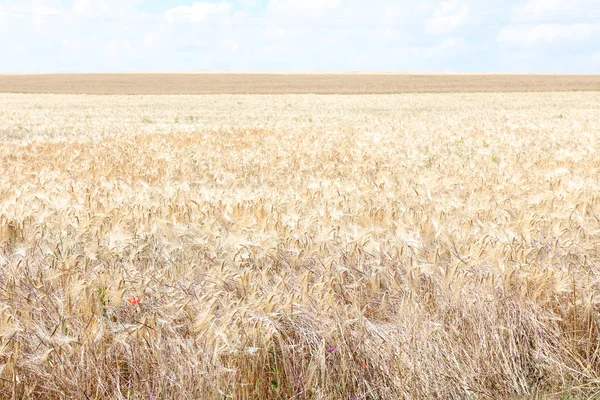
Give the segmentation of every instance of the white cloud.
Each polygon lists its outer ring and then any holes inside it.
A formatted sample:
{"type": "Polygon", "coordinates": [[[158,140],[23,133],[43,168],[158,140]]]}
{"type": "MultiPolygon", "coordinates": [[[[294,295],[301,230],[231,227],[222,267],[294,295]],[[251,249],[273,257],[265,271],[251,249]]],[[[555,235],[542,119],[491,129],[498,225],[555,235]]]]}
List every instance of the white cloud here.
{"type": "Polygon", "coordinates": [[[88,12],[91,8],[92,4],[92,0],[75,0],[74,3],[73,8],[73,12],[76,14],[82,14],[88,12]]]}
{"type": "Polygon", "coordinates": [[[597,0],[489,0],[484,3],[471,0],[371,0],[215,0],[157,2],[135,0],[0,0],[0,9],[19,13],[0,13],[0,35],[11,38],[0,42],[0,71],[115,71],[221,69],[315,69],[434,70],[533,70],[554,69],[578,71],[598,70],[598,54],[600,31],[594,18],[600,16],[600,5],[597,0]],[[560,55],[577,53],[578,61],[560,55]],[[18,51],[24,56],[1,57],[18,51]],[[549,59],[556,59],[556,64],[548,64],[549,59]],[[527,64],[520,61],[528,55],[527,64]]]}
{"type": "Polygon", "coordinates": [[[284,29],[284,28],[273,25],[268,25],[267,27],[266,25],[264,32],[264,36],[267,38],[279,38],[279,39],[283,38],[288,34],[288,30],[284,29]]]}
{"type": "Polygon", "coordinates": [[[1,3],[0,4],[0,33],[2,33],[7,30],[8,24],[8,15],[5,11],[6,7],[1,3]]]}
{"type": "Polygon", "coordinates": [[[96,43],[97,39],[97,35],[93,35],[86,37],[81,37],[67,38],[62,41],[64,47],[70,50],[79,52],[80,51],[94,47],[96,43]]]}
{"type": "Polygon", "coordinates": [[[469,4],[460,4],[458,0],[441,1],[433,16],[426,21],[426,32],[435,35],[451,33],[466,23],[469,15],[469,4]]]}
{"type": "Polygon", "coordinates": [[[215,3],[203,2],[197,2],[190,6],[181,6],[170,9],[165,13],[165,17],[168,23],[173,24],[179,22],[189,22],[197,24],[205,21],[211,17],[225,17],[231,15],[233,8],[233,4],[226,2],[215,3]]]}
{"type": "Polygon", "coordinates": [[[144,0],[104,0],[100,1],[94,0],[74,0],[72,9],[67,11],[71,12],[75,18],[85,18],[102,16],[105,17],[111,17],[124,16],[133,19],[140,19],[144,15],[137,10],[137,6],[144,2],[144,0]]]}
{"type": "Polygon", "coordinates": [[[268,9],[274,16],[299,17],[321,17],[328,11],[336,8],[341,5],[341,0],[271,0],[268,5],[268,9]]]}
{"type": "Polygon", "coordinates": [[[521,46],[532,46],[553,44],[559,42],[573,42],[582,41],[591,38],[596,32],[600,33],[600,25],[584,24],[572,24],[568,25],[558,24],[539,24],[534,26],[520,25],[514,25],[505,27],[501,29],[498,35],[497,42],[504,44],[513,44],[521,46]]]}
{"type": "Polygon", "coordinates": [[[501,44],[523,47],[529,47],[542,46],[559,43],[571,43],[580,42],[592,39],[600,30],[600,24],[596,22],[600,8],[595,0],[529,0],[512,8],[510,23],[500,29],[496,41],[501,44]]]}
{"type": "MultiPolygon", "coordinates": [[[[463,39],[456,37],[448,37],[430,45],[414,46],[408,46],[395,49],[396,51],[385,56],[388,63],[394,65],[402,65],[403,59],[409,59],[413,60],[413,66],[408,68],[395,68],[399,70],[428,71],[455,71],[459,70],[452,61],[462,57],[472,51],[471,46],[463,39]],[[445,67],[440,67],[443,63],[445,67]]],[[[376,62],[377,50],[373,51],[367,51],[358,55],[350,60],[351,69],[373,69],[376,62]]]]}
{"type": "Polygon", "coordinates": [[[117,40],[110,40],[104,48],[104,54],[108,57],[113,59],[117,59],[122,56],[123,53],[128,52],[135,50],[135,46],[133,42],[129,40],[121,40],[115,39],[117,40]]]}
{"type": "Polygon", "coordinates": [[[587,67],[591,69],[592,71],[596,71],[600,70],[600,52],[596,52],[598,53],[593,54],[589,59],[587,67]]]}
{"type": "Polygon", "coordinates": [[[529,0],[524,3],[513,8],[513,22],[533,22],[542,20],[546,23],[552,23],[556,20],[564,21],[571,18],[578,18],[587,17],[587,13],[591,10],[599,11],[597,0],[529,0]]]}
{"type": "Polygon", "coordinates": [[[240,42],[236,40],[230,39],[228,39],[221,42],[221,48],[227,49],[228,50],[237,51],[240,47],[240,42]]]}
{"type": "Polygon", "coordinates": [[[419,47],[412,49],[416,57],[417,56],[424,57],[430,59],[443,59],[456,56],[466,52],[469,48],[469,45],[462,39],[453,37],[444,39],[440,42],[432,46],[424,47],[419,47]]]}

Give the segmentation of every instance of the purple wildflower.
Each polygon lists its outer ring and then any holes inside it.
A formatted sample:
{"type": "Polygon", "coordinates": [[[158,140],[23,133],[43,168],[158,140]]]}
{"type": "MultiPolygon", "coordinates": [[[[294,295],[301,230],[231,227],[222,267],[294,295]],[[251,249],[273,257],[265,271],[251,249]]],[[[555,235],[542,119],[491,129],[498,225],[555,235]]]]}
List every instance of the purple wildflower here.
{"type": "Polygon", "coordinates": [[[328,349],[329,354],[330,353],[333,353],[335,350],[336,349],[332,346],[331,345],[328,349]]]}

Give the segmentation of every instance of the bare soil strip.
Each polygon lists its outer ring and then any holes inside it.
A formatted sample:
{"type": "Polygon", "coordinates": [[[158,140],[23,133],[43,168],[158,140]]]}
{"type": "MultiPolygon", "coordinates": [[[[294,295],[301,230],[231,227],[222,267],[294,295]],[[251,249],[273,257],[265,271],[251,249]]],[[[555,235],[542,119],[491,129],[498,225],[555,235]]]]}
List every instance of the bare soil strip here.
{"type": "Polygon", "coordinates": [[[346,94],[446,93],[459,92],[538,92],[561,91],[600,91],[600,75],[557,75],[515,74],[511,75],[479,74],[469,75],[465,74],[449,75],[419,74],[335,74],[327,73],[283,74],[221,73],[154,73],[134,74],[118,73],[116,74],[34,74],[30,75],[0,74],[0,92],[7,93],[103,94],[143,95],[148,94],[346,94]]]}

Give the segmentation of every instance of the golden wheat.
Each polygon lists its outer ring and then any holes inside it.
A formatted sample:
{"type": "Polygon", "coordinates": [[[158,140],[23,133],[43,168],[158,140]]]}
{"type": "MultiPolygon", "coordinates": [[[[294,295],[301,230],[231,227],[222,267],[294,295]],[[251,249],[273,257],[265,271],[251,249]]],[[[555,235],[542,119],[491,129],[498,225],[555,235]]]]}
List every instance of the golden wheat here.
{"type": "Polygon", "coordinates": [[[436,94],[352,96],[279,95],[137,96],[0,95],[0,398],[293,398],[297,399],[490,398],[555,395],[594,396],[600,382],[599,321],[600,155],[600,93],[436,94]]]}

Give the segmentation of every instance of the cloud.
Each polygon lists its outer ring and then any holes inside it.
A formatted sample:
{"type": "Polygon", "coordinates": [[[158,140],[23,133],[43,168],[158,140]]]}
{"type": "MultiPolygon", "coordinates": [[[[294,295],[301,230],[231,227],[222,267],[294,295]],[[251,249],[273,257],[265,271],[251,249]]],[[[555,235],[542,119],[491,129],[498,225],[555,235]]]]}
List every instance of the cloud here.
{"type": "Polygon", "coordinates": [[[115,71],[229,69],[273,70],[278,69],[342,70],[347,69],[428,71],[456,70],[479,71],[555,69],[576,72],[598,69],[597,55],[600,35],[598,17],[600,10],[597,0],[489,0],[484,3],[471,0],[371,0],[200,0],[176,0],[169,2],[134,0],[0,0],[0,35],[11,38],[0,42],[0,54],[9,54],[0,64],[1,71],[115,71]]]}
{"type": "Polygon", "coordinates": [[[596,0],[529,0],[512,8],[510,22],[499,30],[497,37],[498,44],[525,47],[545,46],[558,43],[573,43],[585,41],[593,38],[600,30],[600,24],[596,23],[599,9],[596,0]],[[594,9],[597,13],[594,18],[594,9]]]}
{"type": "Polygon", "coordinates": [[[114,40],[110,40],[104,48],[104,55],[112,59],[118,59],[124,53],[128,53],[136,50],[136,47],[133,41],[129,40],[122,40],[116,39],[114,40]]]}
{"type": "Polygon", "coordinates": [[[221,47],[228,50],[237,51],[240,47],[240,42],[236,40],[230,39],[226,39],[228,40],[223,40],[221,43],[221,47]]]}
{"type": "Polygon", "coordinates": [[[594,10],[598,11],[598,5],[597,0],[529,0],[523,3],[518,5],[513,8],[513,22],[527,22],[544,20],[546,22],[550,23],[556,20],[564,21],[569,19],[586,17],[589,10],[594,10]]]}
{"type": "Polygon", "coordinates": [[[429,34],[438,35],[451,33],[466,23],[469,15],[469,4],[460,4],[458,0],[441,1],[433,16],[426,21],[426,32],[429,34]]]}
{"type": "Polygon", "coordinates": [[[197,2],[189,6],[181,6],[170,9],[165,14],[165,18],[169,24],[174,24],[180,22],[188,22],[197,24],[204,22],[211,17],[225,17],[231,15],[233,8],[233,4],[226,2],[215,3],[203,2],[197,2]]]}
{"type": "Polygon", "coordinates": [[[92,8],[92,1],[90,0],[75,0],[74,3],[73,8],[73,12],[76,14],[83,14],[89,12],[92,8]]]}
{"type": "Polygon", "coordinates": [[[144,17],[143,13],[138,11],[137,7],[145,1],[143,0],[104,0],[100,1],[90,0],[74,0],[72,8],[70,10],[65,6],[65,11],[72,14],[74,18],[106,17],[111,18],[120,16],[135,19],[140,19],[144,17]]]}
{"type": "Polygon", "coordinates": [[[596,53],[591,55],[586,61],[587,66],[593,71],[597,72],[600,68],[600,52],[596,52],[596,53]]]}
{"type": "Polygon", "coordinates": [[[97,40],[97,35],[90,35],[92,36],[83,37],[65,38],[62,42],[63,46],[69,50],[78,52],[87,49],[94,47],[97,40]]]}
{"type": "Polygon", "coordinates": [[[422,57],[428,59],[445,59],[452,58],[468,51],[469,46],[463,39],[450,37],[442,40],[438,43],[431,46],[417,47],[411,49],[411,51],[415,57],[422,57]]]}
{"type": "Polygon", "coordinates": [[[270,0],[267,8],[271,15],[291,17],[321,17],[328,11],[337,8],[341,5],[341,0],[304,0],[300,1],[296,0],[270,0]]]}
{"type": "Polygon", "coordinates": [[[502,28],[498,35],[497,41],[502,44],[511,44],[521,46],[529,46],[548,45],[560,42],[575,42],[587,40],[600,32],[600,25],[585,24],[585,23],[567,25],[559,24],[540,24],[532,26],[520,25],[513,25],[502,28]]]}

